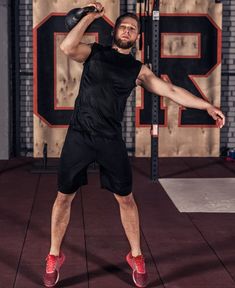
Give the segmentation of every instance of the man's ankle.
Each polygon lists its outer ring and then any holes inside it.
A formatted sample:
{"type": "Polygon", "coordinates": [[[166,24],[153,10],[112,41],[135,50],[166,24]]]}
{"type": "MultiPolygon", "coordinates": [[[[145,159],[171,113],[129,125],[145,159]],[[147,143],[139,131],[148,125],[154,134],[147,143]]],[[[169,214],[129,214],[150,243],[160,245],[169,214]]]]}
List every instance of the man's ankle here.
{"type": "Polygon", "coordinates": [[[141,250],[134,250],[136,251],[131,251],[131,253],[132,257],[136,257],[142,255],[142,254],[141,250]]]}
{"type": "Polygon", "coordinates": [[[60,256],[60,251],[51,249],[49,252],[49,255],[58,256],[60,256]]]}

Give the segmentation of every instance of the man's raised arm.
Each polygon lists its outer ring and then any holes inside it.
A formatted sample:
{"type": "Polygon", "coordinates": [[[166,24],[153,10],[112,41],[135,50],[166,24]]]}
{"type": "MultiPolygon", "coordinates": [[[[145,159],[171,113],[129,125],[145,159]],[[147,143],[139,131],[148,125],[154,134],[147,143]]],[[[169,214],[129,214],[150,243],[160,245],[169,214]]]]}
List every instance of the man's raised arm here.
{"type": "Polygon", "coordinates": [[[68,56],[74,60],[78,62],[83,62],[87,59],[91,52],[91,46],[88,44],[81,43],[81,40],[86,30],[91,23],[96,19],[103,16],[104,14],[104,10],[102,5],[98,2],[91,4],[91,5],[96,7],[99,12],[100,13],[96,12],[89,13],[81,19],[78,23],[67,35],[61,44],[60,47],[64,54],[68,56]]]}

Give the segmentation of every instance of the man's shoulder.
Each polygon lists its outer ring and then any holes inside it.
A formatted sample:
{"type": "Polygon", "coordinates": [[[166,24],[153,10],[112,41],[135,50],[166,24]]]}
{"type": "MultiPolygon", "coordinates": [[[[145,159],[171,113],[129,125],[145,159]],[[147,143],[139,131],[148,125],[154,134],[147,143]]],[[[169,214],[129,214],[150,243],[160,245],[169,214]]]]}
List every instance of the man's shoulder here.
{"type": "Polygon", "coordinates": [[[93,49],[101,49],[99,50],[105,49],[106,46],[102,45],[102,44],[97,42],[93,42],[91,45],[93,49]]]}

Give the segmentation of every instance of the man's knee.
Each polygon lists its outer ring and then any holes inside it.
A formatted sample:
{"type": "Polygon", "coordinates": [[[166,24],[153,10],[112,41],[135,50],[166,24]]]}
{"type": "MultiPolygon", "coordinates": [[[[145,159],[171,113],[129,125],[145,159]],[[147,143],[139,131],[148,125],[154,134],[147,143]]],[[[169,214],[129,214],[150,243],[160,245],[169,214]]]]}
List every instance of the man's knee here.
{"type": "Polygon", "coordinates": [[[134,207],[136,204],[132,193],[128,194],[130,195],[124,196],[120,196],[116,194],[114,194],[116,199],[117,199],[118,202],[121,207],[126,208],[134,207]]]}
{"type": "Polygon", "coordinates": [[[55,205],[62,206],[66,206],[64,207],[70,206],[76,194],[76,193],[69,194],[65,194],[60,192],[58,192],[55,202],[55,205]]]}

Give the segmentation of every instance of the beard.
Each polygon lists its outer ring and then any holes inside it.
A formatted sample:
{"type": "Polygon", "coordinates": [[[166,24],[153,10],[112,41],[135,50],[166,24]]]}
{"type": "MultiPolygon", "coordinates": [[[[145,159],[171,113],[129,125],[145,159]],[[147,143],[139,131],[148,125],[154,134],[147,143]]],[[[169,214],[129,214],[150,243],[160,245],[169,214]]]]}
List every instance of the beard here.
{"type": "Polygon", "coordinates": [[[120,39],[122,38],[117,38],[116,33],[114,33],[113,41],[115,45],[119,48],[124,49],[128,49],[133,47],[135,43],[135,41],[127,41],[120,39]]]}

